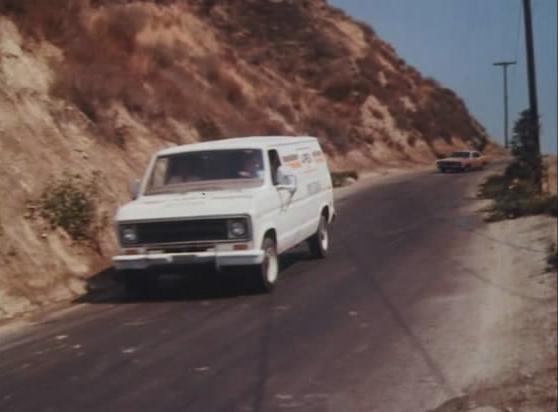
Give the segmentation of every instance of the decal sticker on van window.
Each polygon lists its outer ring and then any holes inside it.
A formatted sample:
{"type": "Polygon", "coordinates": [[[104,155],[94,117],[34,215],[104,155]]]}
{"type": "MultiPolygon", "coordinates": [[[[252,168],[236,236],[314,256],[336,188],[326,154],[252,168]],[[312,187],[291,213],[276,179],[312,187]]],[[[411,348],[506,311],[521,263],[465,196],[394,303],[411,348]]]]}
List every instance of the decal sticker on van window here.
{"type": "Polygon", "coordinates": [[[292,168],[300,168],[302,165],[297,154],[293,154],[291,155],[287,155],[282,157],[283,162],[287,165],[292,168]]]}
{"type": "Polygon", "coordinates": [[[298,160],[298,156],[297,154],[293,154],[291,155],[287,155],[282,157],[282,160],[286,163],[287,163],[298,160]]]}

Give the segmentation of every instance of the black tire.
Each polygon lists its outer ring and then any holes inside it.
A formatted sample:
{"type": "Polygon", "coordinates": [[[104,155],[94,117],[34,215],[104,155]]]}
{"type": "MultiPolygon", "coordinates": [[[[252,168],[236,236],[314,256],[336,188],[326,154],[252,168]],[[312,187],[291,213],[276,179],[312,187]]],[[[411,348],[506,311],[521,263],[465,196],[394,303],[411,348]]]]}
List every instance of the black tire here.
{"type": "Polygon", "coordinates": [[[258,292],[270,292],[275,288],[279,275],[279,261],[277,251],[276,243],[274,239],[270,237],[265,237],[261,247],[265,254],[263,263],[252,268],[253,270],[254,283],[258,292]]]}
{"type": "Polygon", "coordinates": [[[141,271],[132,271],[124,273],[123,281],[127,297],[148,297],[153,295],[157,288],[157,277],[153,274],[141,271]]]}
{"type": "Polygon", "coordinates": [[[308,239],[309,250],[312,257],[318,259],[322,259],[326,257],[328,253],[329,249],[329,243],[328,222],[326,216],[322,215],[318,227],[317,232],[313,236],[308,239]]]}

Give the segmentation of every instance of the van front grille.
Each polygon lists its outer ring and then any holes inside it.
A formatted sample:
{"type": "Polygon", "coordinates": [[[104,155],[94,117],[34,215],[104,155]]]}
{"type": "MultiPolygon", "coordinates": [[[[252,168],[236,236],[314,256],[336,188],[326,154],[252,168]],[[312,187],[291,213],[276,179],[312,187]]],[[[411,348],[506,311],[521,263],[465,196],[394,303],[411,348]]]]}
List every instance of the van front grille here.
{"type": "Polygon", "coordinates": [[[228,234],[227,219],[206,219],[202,220],[168,221],[136,223],[137,235],[137,244],[164,244],[175,243],[198,242],[224,241],[228,240],[228,234]]]}

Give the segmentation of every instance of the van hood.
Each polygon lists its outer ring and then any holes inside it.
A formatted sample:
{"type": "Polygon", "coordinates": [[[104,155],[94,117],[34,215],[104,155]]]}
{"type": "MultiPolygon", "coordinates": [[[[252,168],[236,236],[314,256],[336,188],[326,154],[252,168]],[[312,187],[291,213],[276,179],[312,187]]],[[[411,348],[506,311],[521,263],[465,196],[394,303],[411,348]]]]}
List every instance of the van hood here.
{"type": "Polygon", "coordinates": [[[117,222],[148,220],[203,217],[229,215],[250,214],[254,201],[254,191],[240,191],[190,192],[183,194],[172,194],[144,196],[119,208],[116,217],[117,222]]]}

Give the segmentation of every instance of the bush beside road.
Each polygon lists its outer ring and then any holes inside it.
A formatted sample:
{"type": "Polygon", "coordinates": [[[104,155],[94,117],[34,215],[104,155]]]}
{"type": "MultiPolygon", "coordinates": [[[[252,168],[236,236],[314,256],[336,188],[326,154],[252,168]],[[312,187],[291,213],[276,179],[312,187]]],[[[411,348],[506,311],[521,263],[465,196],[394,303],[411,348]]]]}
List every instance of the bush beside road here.
{"type": "MultiPolygon", "coordinates": [[[[493,221],[520,217],[525,216],[544,214],[552,216],[558,216],[558,200],[555,192],[550,191],[552,185],[548,183],[544,185],[547,189],[547,192],[539,193],[536,184],[530,179],[523,166],[518,160],[509,165],[503,173],[490,176],[482,185],[480,192],[481,197],[493,200],[493,202],[487,210],[488,214],[487,216],[488,220],[493,221]]],[[[552,181],[552,169],[547,161],[546,168],[547,183],[552,181]]],[[[556,182],[556,168],[554,168],[554,182],[556,182]]]]}

